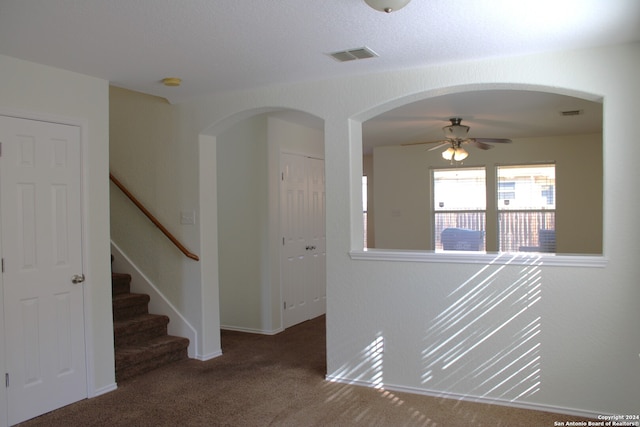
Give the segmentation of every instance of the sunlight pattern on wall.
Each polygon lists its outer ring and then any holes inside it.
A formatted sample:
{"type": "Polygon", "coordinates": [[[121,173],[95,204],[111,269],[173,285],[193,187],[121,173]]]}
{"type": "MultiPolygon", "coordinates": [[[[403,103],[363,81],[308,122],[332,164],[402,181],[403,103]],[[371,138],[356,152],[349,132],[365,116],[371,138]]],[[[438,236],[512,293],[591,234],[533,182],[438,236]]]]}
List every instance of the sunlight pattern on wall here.
{"type": "Polygon", "coordinates": [[[539,255],[502,255],[511,257],[505,265],[486,265],[446,297],[448,304],[427,326],[422,357],[424,367],[421,382],[431,390],[512,401],[527,397],[539,391],[541,382],[541,344],[536,340],[541,328],[541,319],[534,307],[541,298],[542,277],[540,268],[541,262],[539,255]],[[516,259],[525,259],[527,265],[521,267],[510,284],[505,285],[503,278],[513,274],[513,267],[508,264],[516,259]]]}
{"type": "Polygon", "coordinates": [[[375,388],[383,388],[383,363],[384,341],[381,331],[360,353],[356,364],[343,367],[334,373],[331,377],[343,379],[349,379],[350,383],[364,383],[371,385],[375,388]]]}

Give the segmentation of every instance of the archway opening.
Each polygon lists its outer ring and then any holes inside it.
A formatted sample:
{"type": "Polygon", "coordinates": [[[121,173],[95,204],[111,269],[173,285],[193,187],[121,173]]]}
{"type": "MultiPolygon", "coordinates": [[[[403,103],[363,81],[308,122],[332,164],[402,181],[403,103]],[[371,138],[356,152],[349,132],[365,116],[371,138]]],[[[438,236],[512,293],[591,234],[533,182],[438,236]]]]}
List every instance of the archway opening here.
{"type": "Polygon", "coordinates": [[[449,93],[412,99],[403,105],[397,100],[386,110],[362,123],[363,156],[363,175],[367,177],[366,204],[363,210],[367,248],[443,251],[441,220],[445,212],[452,219],[446,229],[454,229],[462,234],[454,239],[473,239],[477,235],[465,231],[477,231],[483,245],[449,245],[449,249],[493,252],[536,251],[564,254],[602,254],[603,226],[602,99],[598,96],[559,90],[554,88],[510,87],[453,88],[449,93]],[[452,124],[451,118],[460,118],[468,128],[464,138],[488,138],[487,144],[464,144],[468,157],[460,161],[443,159],[443,151],[452,146],[442,128],[452,124]],[[457,191],[451,185],[455,176],[470,168],[482,172],[482,197],[479,206],[456,203],[456,199],[469,201],[479,187],[457,191]],[[545,182],[534,176],[532,166],[552,165],[555,175],[545,182]],[[531,238],[508,246],[506,240],[531,233],[531,238]],[[433,171],[452,176],[451,180],[438,181],[433,171]],[[551,233],[554,244],[551,250],[543,240],[551,233]],[[508,144],[491,143],[500,139],[510,139],[508,144]],[[444,198],[436,201],[439,186],[444,198]],[[482,214],[470,220],[471,211],[482,214]],[[526,174],[531,185],[525,190],[526,174]],[[538,218],[549,218],[553,210],[553,221],[538,218]],[[467,210],[466,218],[459,212],[467,210]]]}

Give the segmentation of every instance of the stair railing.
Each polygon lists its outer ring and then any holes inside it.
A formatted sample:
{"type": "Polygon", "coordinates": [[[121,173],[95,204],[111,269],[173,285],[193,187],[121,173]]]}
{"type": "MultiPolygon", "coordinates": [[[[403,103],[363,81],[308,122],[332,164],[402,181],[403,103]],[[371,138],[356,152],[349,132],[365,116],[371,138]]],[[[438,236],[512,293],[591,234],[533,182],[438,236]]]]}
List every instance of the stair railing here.
{"type": "Polygon", "coordinates": [[[195,254],[192,253],[173,236],[138,200],[111,172],[109,175],[110,179],[140,210],[155,226],[159,228],[166,237],[187,257],[196,261],[199,261],[199,257],[195,254]]]}

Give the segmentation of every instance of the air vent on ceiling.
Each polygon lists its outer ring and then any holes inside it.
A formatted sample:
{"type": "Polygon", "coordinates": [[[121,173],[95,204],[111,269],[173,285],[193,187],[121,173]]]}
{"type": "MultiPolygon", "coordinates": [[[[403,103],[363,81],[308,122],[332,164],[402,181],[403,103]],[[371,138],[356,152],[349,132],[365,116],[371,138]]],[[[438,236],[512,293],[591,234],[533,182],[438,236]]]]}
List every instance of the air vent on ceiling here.
{"type": "Polygon", "coordinates": [[[561,115],[564,116],[575,116],[580,115],[584,112],[581,110],[569,110],[565,111],[561,111],[561,115]]]}
{"type": "Polygon", "coordinates": [[[378,55],[367,47],[358,48],[342,51],[335,52],[328,54],[336,60],[340,62],[344,62],[348,61],[378,57],[378,55]]]}

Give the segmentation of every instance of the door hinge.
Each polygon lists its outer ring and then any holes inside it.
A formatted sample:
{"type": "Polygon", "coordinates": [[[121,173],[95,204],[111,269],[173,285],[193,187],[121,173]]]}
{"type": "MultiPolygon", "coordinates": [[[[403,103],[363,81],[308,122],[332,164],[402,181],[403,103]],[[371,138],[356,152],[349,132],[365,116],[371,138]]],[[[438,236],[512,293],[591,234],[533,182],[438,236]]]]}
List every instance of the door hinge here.
{"type": "Polygon", "coordinates": [[[284,172],[281,172],[281,180],[284,181],[284,172]]]}
{"type": "Polygon", "coordinates": [[[286,310],[286,302],[287,301],[283,302],[283,309],[286,310]]]}
{"type": "Polygon", "coordinates": [[[285,245],[285,237],[283,237],[282,240],[282,244],[285,245]]]}
{"type": "Polygon", "coordinates": [[[9,386],[9,374],[7,373],[5,373],[5,387],[8,388],[9,386]]]}
{"type": "Polygon", "coordinates": [[[4,258],[2,258],[1,261],[1,272],[4,273],[4,258]]]}

